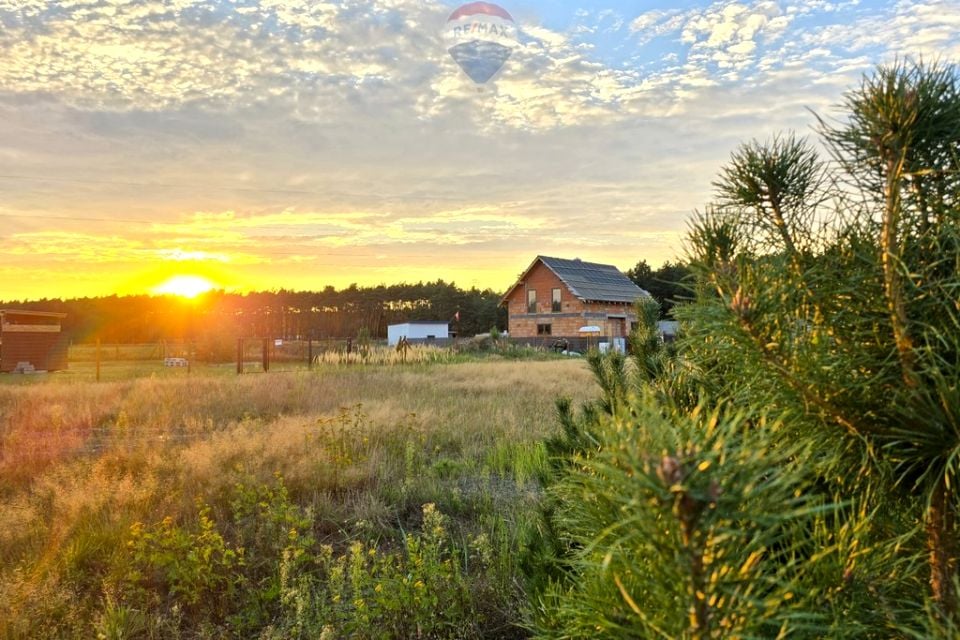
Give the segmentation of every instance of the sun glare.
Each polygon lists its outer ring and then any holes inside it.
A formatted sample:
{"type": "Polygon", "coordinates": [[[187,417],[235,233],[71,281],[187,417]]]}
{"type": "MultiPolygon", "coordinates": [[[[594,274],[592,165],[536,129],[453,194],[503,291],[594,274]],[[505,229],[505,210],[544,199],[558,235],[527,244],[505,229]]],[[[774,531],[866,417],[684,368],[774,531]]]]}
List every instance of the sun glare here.
{"type": "Polygon", "coordinates": [[[160,295],[166,294],[179,296],[192,299],[200,295],[213,289],[214,285],[211,281],[201,276],[187,275],[178,275],[169,278],[159,285],[153,288],[152,293],[160,295]]]}

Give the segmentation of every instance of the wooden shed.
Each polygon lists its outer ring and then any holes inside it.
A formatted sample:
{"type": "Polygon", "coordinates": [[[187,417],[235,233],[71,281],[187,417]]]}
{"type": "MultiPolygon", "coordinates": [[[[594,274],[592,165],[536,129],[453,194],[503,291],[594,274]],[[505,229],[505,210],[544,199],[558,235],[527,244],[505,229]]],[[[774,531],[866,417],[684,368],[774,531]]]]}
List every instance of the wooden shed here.
{"type": "Polygon", "coordinates": [[[20,372],[61,370],[67,368],[67,336],[62,332],[61,321],[67,315],[62,313],[21,310],[0,309],[0,372],[20,372]]]}

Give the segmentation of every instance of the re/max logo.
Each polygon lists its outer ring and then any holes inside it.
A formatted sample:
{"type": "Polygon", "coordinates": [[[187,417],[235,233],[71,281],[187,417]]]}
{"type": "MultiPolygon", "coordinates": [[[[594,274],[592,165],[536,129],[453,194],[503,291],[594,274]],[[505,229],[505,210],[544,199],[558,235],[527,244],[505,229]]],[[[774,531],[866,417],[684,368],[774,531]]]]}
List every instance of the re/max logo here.
{"type": "Polygon", "coordinates": [[[512,38],[511,28],[507,25],[503,25],[478,21],[459,26],[454,27],[452,31],[454,38],[470,35],[480,35],[497,36],[505,38],[512,38]]]}

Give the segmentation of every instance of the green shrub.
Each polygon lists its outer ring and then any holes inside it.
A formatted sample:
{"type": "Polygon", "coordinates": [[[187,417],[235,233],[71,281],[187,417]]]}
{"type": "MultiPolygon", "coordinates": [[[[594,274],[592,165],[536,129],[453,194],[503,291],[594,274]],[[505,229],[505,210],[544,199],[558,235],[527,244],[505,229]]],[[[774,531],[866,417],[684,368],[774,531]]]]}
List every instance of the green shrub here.
{"type": "Polygon", "coordinates": [[[577,416],[561,404],[562,435],[546,443],[556,457],[543,478],[550,487],[544,505],[545,541],[533,554],[534,629],[543,637],[642,636],[679,637],[953,637],[960,623],[960,547],[958,537],[960,459],[960,306],[960,75],[954,66],[899,63],[878,69],[845,97],[846,116],[832,124],[820,119],[820,133],[836,164],[822,162],[815,147],[789,134],[739,146],[716,183],[718,203],[695,216],[688,239],[693,301],[674,309],[683,331],[675,353],[659,346],[648,329],[653,309],[640,309],[641,327],[632,338],[633,359],[594,356],[590,361],[604,394],[577,416]]]}
{"type": "Polygon", "coordinates": [[[195,526],[189,529],[177,525],[171,516],[154,525],[146,526],[138,522],[131,527],[127,544],[130,555],[130,568],[125,581],[130,587],[127,594],[133,601],[151,607],[168,607],[178,604],[189,617],[208,617],[214,620],[221,620],[231,608],[232,601],[243,581],[244,549],[229,545],[217,530],[215,522],[211,519],[209,506],[201,505],[195,526]]]}
{"type": "MultiPolygon", "coordinates": [[[[283,622],[270,630],[273,636],[357,638],[445,638],[476,637],[482,620],[477,616],[468,582],[458,559],[460,555],[451,545],[445,525],[445,519],[431,503],[423,506],[423,522],[420,534],[407,534],[400,548],[393,551],[355,541],[346,552],[337,556],[331,546],[322,546],[314,558],[316,571],[293,577],[288,568],[296,553],[286,552],[281,566],[282,602],[284,606],[283,622]]],[[[480,564],[487,555],[482,540],[473,544],[480,564]]]]}
{"type": "Polygon", "coordinates": [[[533,628],[541,638],[598,637],[724,638],[729,637],[855,637],[879,593],[892,601],[891,586],[878,581],[884,567],[892,570],[893,558],[866,558],[855,564],[849,559],[858,542],[856,528],[866,526],[869,515],[830,500],[818,489],[816,473],[803,463],[812,454],[808,443],[787,437],[782,422],[700,409],[687,415],[675,413],[648,394],[628,398],[620,408],[595,422],[596,453],[572,457],[576,462],[549,491],[558,505],[551,518],[567,561],[537,598],[533,614],[533,628]],[[872,595],[847,582],[854,566],[875,582],[872,595]],[[833,528],[841,518],[851,525],[843,531],[833,528]]]}

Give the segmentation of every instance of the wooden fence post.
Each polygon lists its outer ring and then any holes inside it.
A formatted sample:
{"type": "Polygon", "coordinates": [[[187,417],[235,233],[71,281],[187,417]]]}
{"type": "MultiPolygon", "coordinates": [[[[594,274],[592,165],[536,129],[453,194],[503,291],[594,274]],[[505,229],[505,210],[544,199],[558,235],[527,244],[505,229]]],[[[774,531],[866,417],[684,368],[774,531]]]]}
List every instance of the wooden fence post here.
{"type": "Polygon", "coordinates": [[[313,355],[312,336],[308,338],[308,370],[312,369],[313,365],[313,355]]]}
{"type": "Polygon", "coordinates": [[[100,338],[96,338],[96,354],[95,358],[96,364],[96,381],[99,382],[100,380],[101,354],[101,343],[100,338]]]}
{"type": "Polygon", "coordinates": [[[237,338],[237,374],[243,374],[244,342],[243,337],[237,338]]]}
{"type": "Polygon", "coordinates": [[[263,338],[263,350],[262,361],[263,371],[268,373],[270,365],[270,348],[271,338],[263,338]]]}

